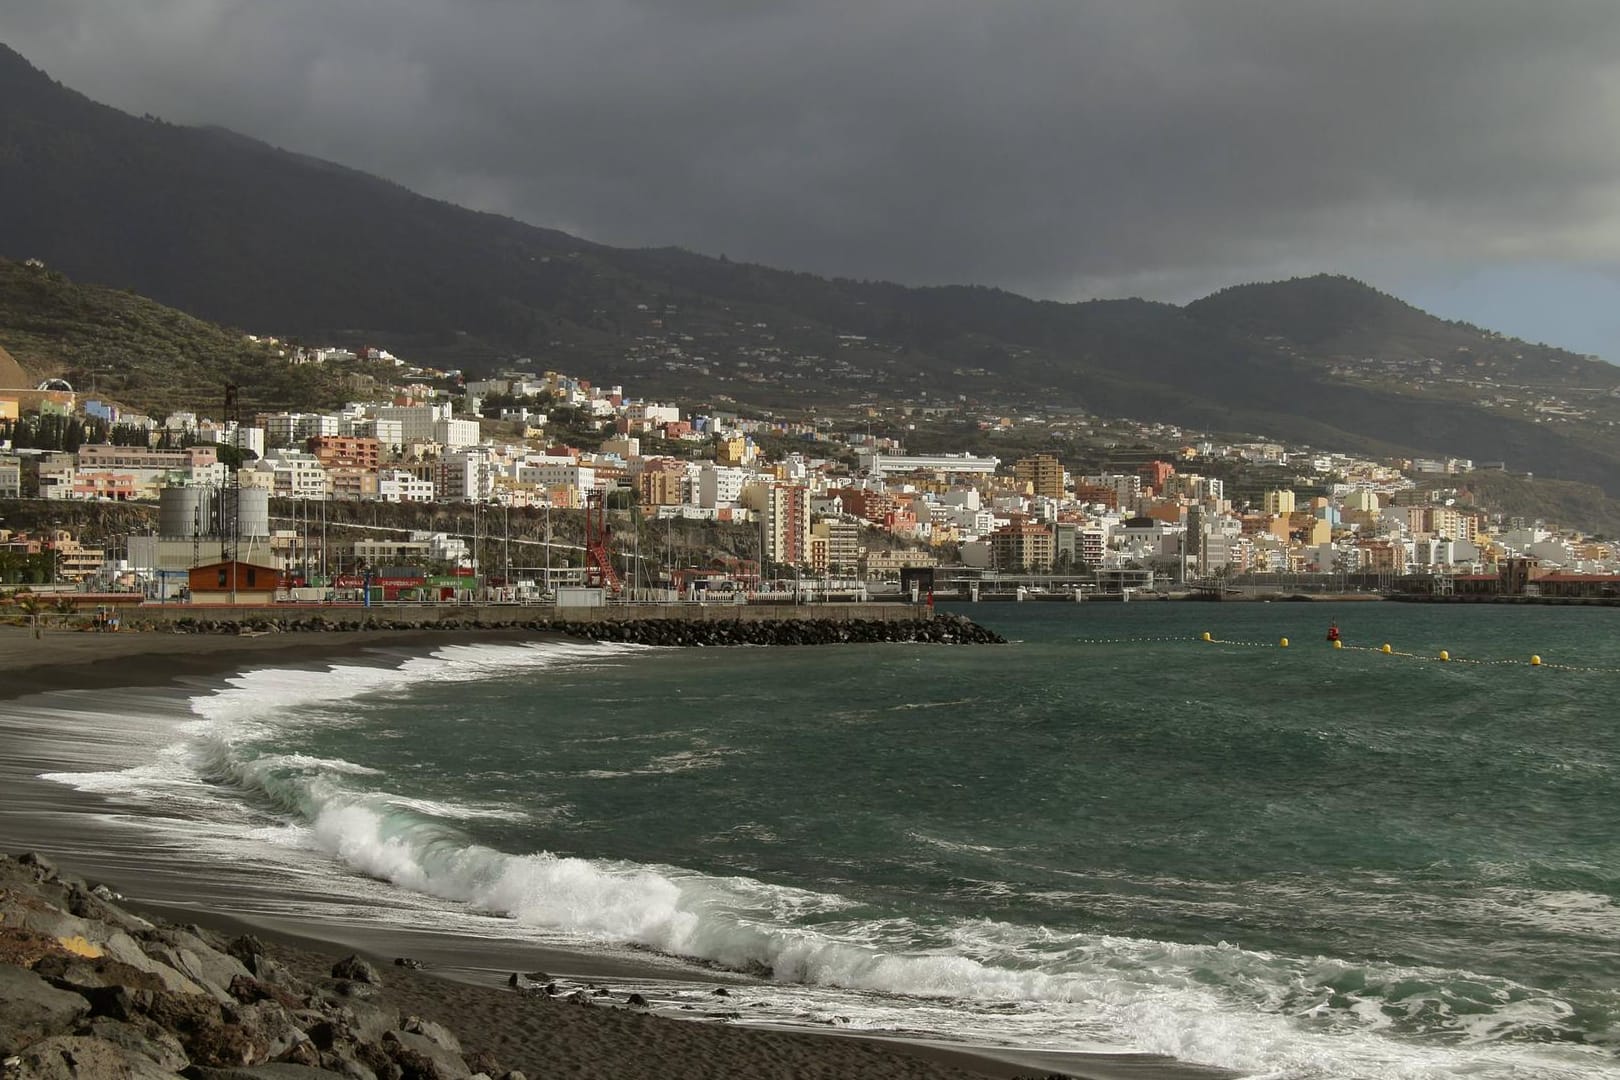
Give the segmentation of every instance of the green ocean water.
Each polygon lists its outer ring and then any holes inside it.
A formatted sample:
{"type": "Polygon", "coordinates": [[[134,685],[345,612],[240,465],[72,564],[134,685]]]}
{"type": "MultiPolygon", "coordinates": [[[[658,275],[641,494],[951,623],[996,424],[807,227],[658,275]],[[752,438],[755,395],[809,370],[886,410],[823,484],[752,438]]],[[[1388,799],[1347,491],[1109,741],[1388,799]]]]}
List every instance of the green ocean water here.
{"type": "Polygon", "coordinates": [[[1384,1076],[1567,1077],[1620,1074],[1620,639],[1612,610],[1352,604],[1039,604],[960,608],[1013,641],[1002,647],[873,646],[675,650],[579,645],[455,647],[393,671],[353,665],[326,672],[258,672],[196,702],[163,771],[141,773],[123,797],[162,800],[165,783],[186,785],[189,813],[227,822],[198,843],[237,843],[260,858],[388,884],[455,909],[497,912],[542,939],[598,948],[633,947],[761,975],[770,1017],[1058,1047],[1134,1047],[1273,1077],[1384,1076]],[[1347,648],[1328,647],[1328,621],[1340,625],[1347,648]]]}

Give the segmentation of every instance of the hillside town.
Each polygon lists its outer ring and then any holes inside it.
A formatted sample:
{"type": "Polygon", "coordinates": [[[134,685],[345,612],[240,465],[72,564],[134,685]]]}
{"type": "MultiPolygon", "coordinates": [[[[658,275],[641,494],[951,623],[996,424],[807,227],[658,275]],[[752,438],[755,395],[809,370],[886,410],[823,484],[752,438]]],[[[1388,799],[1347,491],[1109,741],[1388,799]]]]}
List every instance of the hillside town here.
{"type": "MultiPolygon", "coordinates": [[[[1312,575],[1387,591],[1416,577],[1434,592],[1492,591],[1506,579],[1548,594],[1609,595],[1618,579],[1613,545],[1531,521],[1500,520],[1431,482],[1503,465],[1454,459],[1375,460],[1266,442],[1225,442],[1160,424],[1110,423],[1152,451],[1126,467],[1077,473],[1050,452],[1007,459],[961,452],[910,453],[899,437],[872,434],[872,418],[779,418],[683,409],[555,371],[514,371],[482,380],[410,366],[393,354],[298,346],[281,349],[289,365],[362,360],[392,373],[390,396],[320,413],[136,415],[55,379],[32,389],[0,389],[0,499],[160,503],[156,534],[98,546],[66,529],[0,532],[0,579],[129,589],[164,598],[195,592],[191,571],[232,554],[211,539],[230,532],[248,546],[234,554],[273,574],[278,588],[329,599],[337,588],[374,586],[392,566],[416,594],[394,587],[387,599],[422,594],[428,586],[500,588],[506,597],[552,595],[559,584],[620,591],[637,576],[616,567],[604,510],[638,510],[643,518],[743,526],[757,539],[751,557],[641,584],[690,594],[698,585],[743,593],[788,578],[795,589],[874,588],[921,569],[959,580],[1002,576],[1089,578],[1105,590],[1206,587],[1269,575],[1312,575]],[[593,568],[587,545],[548,546],[544,579],[487,571],[465,532],[384,530],[333,553],[322,540],[318,570],[311,571],[308,538],[269,519],[270,499],[316,504],[425,504],[596,512],[607,564],[593,568]],[[1238,465],[1286,478],[1252,499],[1233,499],[1224,479],[1238,465]]],[[[1002,430],[1043,421],[987,414],[972,417],[981,429],[1002,430]]]]}

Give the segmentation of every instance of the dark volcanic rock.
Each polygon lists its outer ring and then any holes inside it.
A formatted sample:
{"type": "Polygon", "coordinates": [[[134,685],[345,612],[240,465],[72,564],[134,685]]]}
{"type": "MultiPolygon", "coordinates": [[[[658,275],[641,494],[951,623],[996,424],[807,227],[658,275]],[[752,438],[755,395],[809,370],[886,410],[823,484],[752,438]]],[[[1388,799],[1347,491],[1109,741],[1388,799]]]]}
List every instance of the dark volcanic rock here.
{"type": "Polygon", "coordinates": [[[365,983],[380,986],[383,982],[374,967],[356,955],[351,955],[335,963],[331,973],[334,979],[365,983]]]}
{"type": "Polygon", "coordinates": [[[335,965],[332,981],[314,985],[300,981],[267,958],[263,944],[249,935],[230,940],[203,928],[152,924],[118,908],[109,889],[99,893],[57,874],[41,856],[22,860],[0,857],[0,1075],[6,1080],[155,1080],[177,1076],[239,1080],[462,1080],[475,1074],[506,1075],[492,1056],[474,1051],[470,1065],[456,1036],[438,1023],[419,1017],[406,1017],[363,999],[381,992],[375,968],[354,955],[335,965]]]}
{"type": "Polygon", "coordinates": [[[0,964],[0,1058],[10,1055],[38,1038],[68,1034],[76,1022],[90,1012],[90,1003],[79,994],[56,988],[32,971],[9,964],[0,964]]]}
{"type": "MultiPolygon", "coordinates": [[[[175,620],[170,628],[177,632],[239,634],[245,630],[283,630],[297,632],[370,629],[402,630],[474,630],[496,625],[585,639],[673,647],[698,647],[744,645],[815,645],[852,643],[1005,644],[1000,636],[955,613],[890,619],[831,618],[818,613],[826,608],[806,607],[802,617],[769,620],[637,618],[633,613],[623,619],[583,620],[552,616],[521,623],[488,623],[477,618],[438,617],[437,612],[391,619],[371,618],[331,621],[325,618],[295,619],[200,620],[189,616],[175,620]]],[[[247,957],[236,956],[252,970],[247,957]]],[[[43,874],[54,874],[54,868],[39,870],[43,874]]]]}
{"type": "Polygon", "coordinates": [[[5,1075],[9,1080],[110,1080],[172,1080],[175,1072],[142,1055],[117,1044],[89,1036],[57,1036],[32,1043],[17,1056],[14,1065],[9,1062],[5,1075]]]}

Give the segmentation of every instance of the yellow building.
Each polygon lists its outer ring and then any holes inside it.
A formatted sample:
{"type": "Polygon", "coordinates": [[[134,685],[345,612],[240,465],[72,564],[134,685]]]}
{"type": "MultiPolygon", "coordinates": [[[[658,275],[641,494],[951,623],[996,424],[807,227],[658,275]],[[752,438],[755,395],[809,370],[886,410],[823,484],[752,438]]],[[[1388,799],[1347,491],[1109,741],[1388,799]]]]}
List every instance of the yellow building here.
{"type": "Polygon", "coordinates": [[[732,438],[720,440],[716,448],[716,462],[721,465],[730,466],[740,466],[748,464],[755,455],[745,436],[737,436],[732,438]]]}
{"type": "Polygon", "coordinates": [[[1038,454],[1015,462],[1014,473],[1018,485],[1038,497],[1061,499],[1064,494],[1064,469],[1055,456],[1047,454],[1038,454]]]}
{"type": "Polygon", "coordinates": [[[870,551],[863,557],[863,576],[869,579],[881,579],[897,577],[902,570],[912,568],[923,568],[934,567],[938,565],[937,557],[929,553],[903,549],[888,551],[870,551]]]}
{"type": "Polygon", "coordinates": [[[1263,508],[1265,513],[1269,514],[1286,516],[1294,513],[1296,509],[1296,500],[1295,493],[1288,489],[1265,491],[1263,508]]]}
{"type": "Polygon", "coordinates": [[[1289,517],[1289,530],[1291,538],[1298,543],[1311,546],[1317,546],[1332,541],[1332,527],[1326,519],[1318,518],[1307,512],[1297,512],[1289,517]]]}
{"type": "Polygon", "coordinates": [[[1378,494],[1368,489],[1357,489],[1345,495],[1342,505],[1345,510],[1376,514],[1380,507],[1378,494]]]}

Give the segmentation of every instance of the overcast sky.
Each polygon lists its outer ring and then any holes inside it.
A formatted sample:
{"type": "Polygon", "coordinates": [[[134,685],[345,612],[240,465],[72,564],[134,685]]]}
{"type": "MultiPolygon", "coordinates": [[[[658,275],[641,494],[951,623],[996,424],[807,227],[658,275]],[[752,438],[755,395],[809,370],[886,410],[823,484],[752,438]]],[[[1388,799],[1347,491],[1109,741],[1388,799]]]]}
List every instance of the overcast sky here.
{"type": "Polygon", "coordinates": [[[2,0],[0,38],[64,83],[131,112],[218,125],[386,176],[429,194],[618,245],[671,245],[789,268],[915,283],[976,282],[1061,300],[1132,295],[1182,302],[1225,285],[1326,270],[1353,274],[1442,315],[1620,360],[1620,2],[1605,0],[531,0],[2,0]]]}

